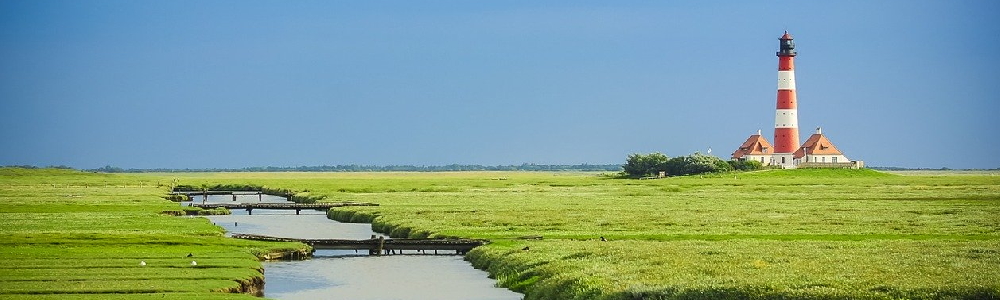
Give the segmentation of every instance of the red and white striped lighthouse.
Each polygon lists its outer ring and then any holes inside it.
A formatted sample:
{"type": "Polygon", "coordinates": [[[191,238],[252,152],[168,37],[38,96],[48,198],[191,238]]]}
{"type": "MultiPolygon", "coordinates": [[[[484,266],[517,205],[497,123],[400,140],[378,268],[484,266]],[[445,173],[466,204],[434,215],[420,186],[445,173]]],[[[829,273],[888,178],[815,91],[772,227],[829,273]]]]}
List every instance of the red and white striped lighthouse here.
{"type": "Polygon", "coordinates": [[[793,39],[787,31],[780,38],[780,49],[776,54],[778,58],[778,83],[776,112],[775,119],[773,163],[789,167],[794,167],[793,154],[799,147],[799,139],[796,94],[795,90],[794,59],[796,55],[793,39]]]}

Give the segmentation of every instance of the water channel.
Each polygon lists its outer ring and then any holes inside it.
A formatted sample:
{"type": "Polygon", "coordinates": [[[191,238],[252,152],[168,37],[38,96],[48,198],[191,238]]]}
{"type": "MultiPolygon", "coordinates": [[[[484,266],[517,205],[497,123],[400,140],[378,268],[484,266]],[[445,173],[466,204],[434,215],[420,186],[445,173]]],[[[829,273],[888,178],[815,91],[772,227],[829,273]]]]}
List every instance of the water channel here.
{"type": "MultiPolygon", "coordinates": [[[[524,295],[505,289],[495,287],[495,280],[488,278],[486,272],[474,268],[459,255],[406,255],[368,256],[367,252],[357,253],[352,250],[317,250],[312,258],[300,261],[265,262],[265,297],[284,300],[303,299],[369,299],[374,300],[463,299],[512,300],[522,299],[524,295]]],[[[206,216],[214,223],[224,228],[230,233],[244,233],[296,238],[365,239],[374,234],[369,224],[341,223],[328,219],[323,211],[303,210],[299,216],[292,210],[275,210],[253,209],[253,215],[238,209],[232,211],[232,215],[206,216]]],[[[264,195],[260,199],[255,195],[238,195],[235,202],[232,195],[211,195],[207,197],[207,203],[262,202],[279,203],[288,203],[284,197],[264,195]]],[[[202,196],[191,196],[198,203],[203,201],[202,196]]]]}

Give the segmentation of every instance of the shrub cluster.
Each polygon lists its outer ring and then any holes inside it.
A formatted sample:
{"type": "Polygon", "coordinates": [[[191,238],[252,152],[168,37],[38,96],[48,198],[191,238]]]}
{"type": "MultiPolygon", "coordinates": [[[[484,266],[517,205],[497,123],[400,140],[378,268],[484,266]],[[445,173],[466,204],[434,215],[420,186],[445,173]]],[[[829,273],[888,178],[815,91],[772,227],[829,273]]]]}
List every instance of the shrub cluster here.
{"type": "Polygon", "coordinates": [[[667,170],[667,165],[670,160],[667,156],[661,153],[655,152],[648,154],[643,154],[635,153],[628,156],[626,164],[622,166],[624,173],[630,176],[638,177],[654,175],[667,170]]]}
{"type": "Polygon", "coordinates": [[[628,156],[626,164],[622,166],[625,175],[633,177],[655,176],[663,172],[670,176],[695,175],[707,173],[726,172],[736,170],[743,171],[758,170],[763,168],[762,163],[755,161],[726,161],[714,156],[702,154],[697,152],[691,155],[670,158],[663,154],[659,153],[641,154],[635,153],[628,156]]]}
{"type": "Polygon", "coordinates": [[[737,160],[730,160],[728,163],[732,166],[733,170],[740,171],[750,171],[761,170],[765,168],[765,167],[760,161],[752,160],[741,161],[737,160]]]}

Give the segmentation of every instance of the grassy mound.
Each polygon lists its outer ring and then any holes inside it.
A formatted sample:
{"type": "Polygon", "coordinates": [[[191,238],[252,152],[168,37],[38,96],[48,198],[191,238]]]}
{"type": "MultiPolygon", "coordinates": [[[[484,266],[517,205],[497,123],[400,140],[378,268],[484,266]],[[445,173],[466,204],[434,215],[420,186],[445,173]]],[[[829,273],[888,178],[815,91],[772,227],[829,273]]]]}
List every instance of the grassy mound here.
{"type": "Polygon", "coordinates": [[[740,174],[740,176],[744,176],[760,178],[776,177],[791,178],[873,178],[899,176],[892,174],[870,169],[847,169],[825,168],[804,168],[802,169],[785,169],[765,170],[740,174]]]}

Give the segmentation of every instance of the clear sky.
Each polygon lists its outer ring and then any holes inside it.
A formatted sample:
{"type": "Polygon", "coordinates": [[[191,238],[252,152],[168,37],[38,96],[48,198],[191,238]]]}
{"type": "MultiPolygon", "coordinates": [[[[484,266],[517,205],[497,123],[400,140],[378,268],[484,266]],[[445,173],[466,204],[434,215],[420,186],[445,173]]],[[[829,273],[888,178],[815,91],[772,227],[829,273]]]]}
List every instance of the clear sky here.
{"type": "Polygon", "coordinates": [[[726,159],[748,136],[761,128],[766,136],[772,135],[776,92],[778,36],[788,29],[797,44],[796,71],[801,141],[819,127],[850,159],[863,160],[870,166],[1000,168],[1000,1],[261,1],[106,1],[4,0],[0,2],[0,165],[25,164],[93,168],[110,165],[126,168],[219,168],[351,164],[546,164],[623,163],[628,153],[662,152],[672,157],[707,151],[726,159]]]}

